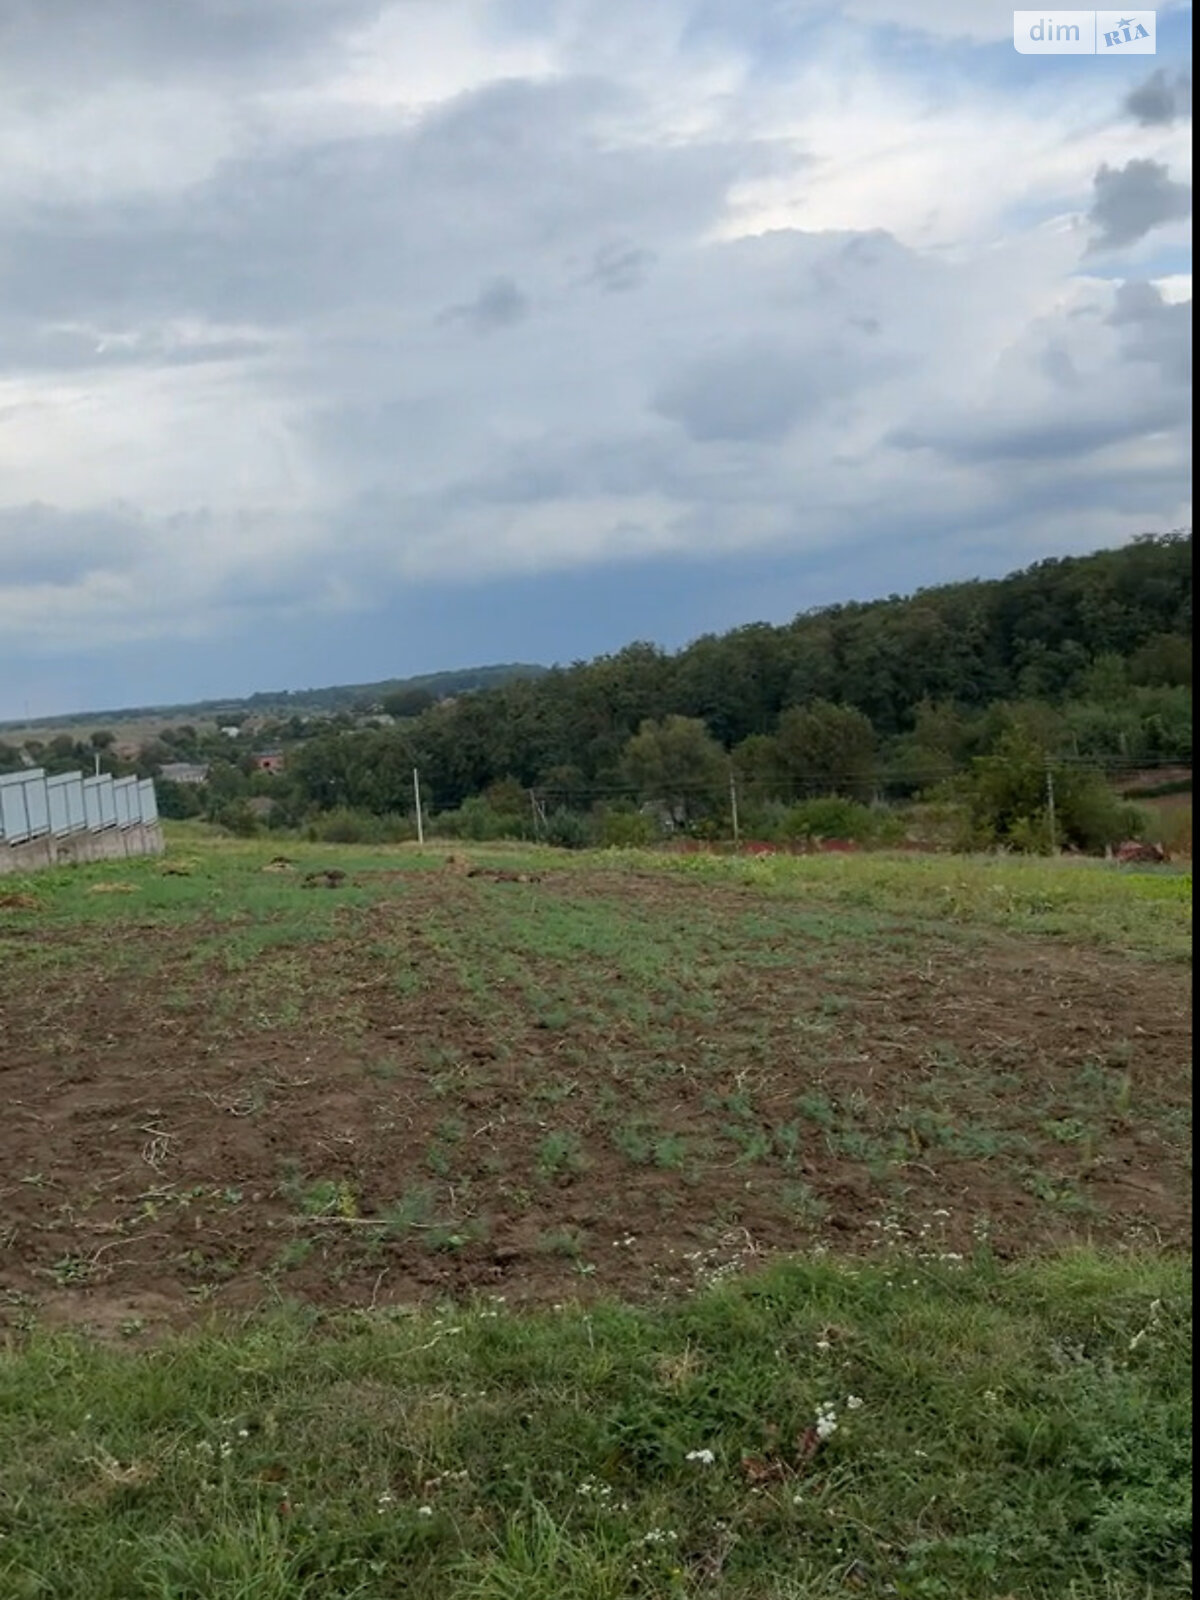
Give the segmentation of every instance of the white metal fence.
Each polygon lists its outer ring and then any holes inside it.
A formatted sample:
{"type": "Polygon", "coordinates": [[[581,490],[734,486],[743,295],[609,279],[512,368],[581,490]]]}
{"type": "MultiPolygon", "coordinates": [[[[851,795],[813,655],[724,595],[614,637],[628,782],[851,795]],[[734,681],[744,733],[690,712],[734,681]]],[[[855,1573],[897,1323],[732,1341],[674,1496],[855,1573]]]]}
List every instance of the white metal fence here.
{"type": "Polygon", "coordinates": [[[0,844],[17,845],[49,835],[56,838],[157,823],[159,815],[153,780],[134,777],[115,778],[107,774],[89,777],[77,772],[47,777],[43,769],[35,768],[17,773],[0,775],[0,844]]]}

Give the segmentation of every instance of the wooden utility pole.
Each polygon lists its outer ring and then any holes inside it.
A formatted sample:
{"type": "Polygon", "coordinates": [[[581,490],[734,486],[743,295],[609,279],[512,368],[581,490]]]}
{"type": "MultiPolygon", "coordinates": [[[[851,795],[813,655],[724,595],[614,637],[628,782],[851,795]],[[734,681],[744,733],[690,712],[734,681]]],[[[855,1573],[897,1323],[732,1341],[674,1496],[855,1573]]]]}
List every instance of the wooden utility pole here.
{"type": "Polygon", "coordinates": [[[415,803],[415,810],[418,841],[420,845],[424,845],[424,833],[420,785],[418,768],[413,768],[413,780],[415,803]]]}
{"type": "Polygon", "coordinates": [[[1046,760],[1046,785],[1047,819],[1051,853],[1057,853],[1057,840],[1056,811],[1053,772],[1049,758],[1046,760]]]}
{"type": "Polygon", "coordinates": [[[736,850],[739,843],[740,833],[735,769],[731,765],[729,783],[733,841],[736,850]]]}

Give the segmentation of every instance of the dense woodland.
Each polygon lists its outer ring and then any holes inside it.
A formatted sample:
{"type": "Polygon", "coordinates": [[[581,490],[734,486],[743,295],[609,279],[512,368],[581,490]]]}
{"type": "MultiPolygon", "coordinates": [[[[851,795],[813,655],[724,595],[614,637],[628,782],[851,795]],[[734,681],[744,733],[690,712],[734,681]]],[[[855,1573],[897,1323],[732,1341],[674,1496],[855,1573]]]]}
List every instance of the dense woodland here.
{"type": "MultiPolygon", "coordinates": [[[[1001,580],[963,582],[876,602],[840,605],[803,613],[784,626],[755,624],[700,639],[675,654],[638,642],[613,655],[539,673],[503,667],[496,685],[451,693],[414,682],[315,723],[296,714],[258,721],[255,738],[288,751],[286,777],[250,776],[252,762],[216,759],[204,796],[166,796],[168,806],[227,814],[255,794],[274,797],[273,822],[289,826],[332,812],[402,819],[413,811],[413,768],[419,769],[427,803],[446,825],[479,835],[533,828],[570,842],[590,836],[580,819],[653,811],[662,826],[697,829],[727,824],[732,791],[759,831],[778,825],[782,809],[837,798],[860,805],[933,796],[965,805],[981,837],[1036,838],[1044,827],[1044,776],[1048,763],[1059,775],[1059,824],[1071,839],[1072,794],[1087,789],[1093,774],[1191,765],[1191,534],[1139,537],[1124,548],[1041,563],[1001,580]],[[389,726],[362,726],[368,708],[389,713],[389,726]]],[[[215,752],[187,727],[166,732],[142,765],[210,756],[215,752]]],[[[1115,814],[1101,825],[1075,827],[1076,841],[1089,847],[1130,825],[1115,814]]]]}

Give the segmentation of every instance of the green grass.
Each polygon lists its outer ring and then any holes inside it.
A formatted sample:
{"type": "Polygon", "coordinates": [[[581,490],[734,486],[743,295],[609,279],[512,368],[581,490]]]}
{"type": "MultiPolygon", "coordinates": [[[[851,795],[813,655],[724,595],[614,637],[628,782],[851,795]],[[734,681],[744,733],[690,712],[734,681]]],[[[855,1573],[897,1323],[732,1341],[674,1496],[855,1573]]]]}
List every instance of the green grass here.
{"type": "Polygon", "coordinates": [[[842,856],[733,858],[697,855],[666,858],[670,870],[756,886],[777,895],[796,896],[839,910],[838,928],[858,911],[891,912],[913,923],[934,919],[964,929],[973,925],[1064,938],[1167,960],[1191,961],[1191,870],[1129,871],[1098,860],[863,854],[842,856]]]}
{"type": "Polygon", "coordinates": [[[322,1320],[296,1310],[191,1332],[139,1351],[39,1331],[0,1356],[0,1592],[9,1600],[486,1600],[615,1600],[626,1595],[794,1600],[858,1593],[958,1600],[1134,1600],[1190,1594],[1189,1272],[1179,1263],[1077,1254],[999,1272],[985,1257],[964,1265],[795,1263],[652,1310],[608,1304],[513,1314],[497,1299],[413,1315],[365,1314],[322,1320]],[[828,1405],[838,1426],[821,1442],[813,1427],[828,1405]]]}

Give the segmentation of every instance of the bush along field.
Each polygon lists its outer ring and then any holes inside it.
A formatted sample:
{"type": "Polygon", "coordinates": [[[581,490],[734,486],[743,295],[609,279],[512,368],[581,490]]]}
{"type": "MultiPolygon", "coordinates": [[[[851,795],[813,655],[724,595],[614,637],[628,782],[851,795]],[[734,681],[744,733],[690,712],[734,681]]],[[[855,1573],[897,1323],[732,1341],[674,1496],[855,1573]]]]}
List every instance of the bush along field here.
{"type": "Polygon", "coordinates": [[[1091,863],[951,857],[657,858],[641,852],[343,846],[222,840],[183,826],[166,858],[6,879],[0,901],[6,1107],[0,1158],[0,1596],[90,1600],[313,1597],[921,1596],[1130,1600],[1190,1593],[1190,876],[1091,863]]]}

